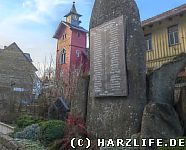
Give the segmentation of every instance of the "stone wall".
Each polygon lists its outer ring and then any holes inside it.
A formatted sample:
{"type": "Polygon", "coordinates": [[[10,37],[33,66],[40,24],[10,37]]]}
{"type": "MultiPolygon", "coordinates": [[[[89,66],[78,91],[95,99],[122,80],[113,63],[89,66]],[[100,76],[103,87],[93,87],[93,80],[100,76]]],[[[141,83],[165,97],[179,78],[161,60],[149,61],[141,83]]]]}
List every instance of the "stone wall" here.
{"type": "Polygon", "coordinates": [[[0,134],[0,149],[3,150],[24,150],[24,147],[15,141],[10,137],[5,135],[0,134]]]}
{"type": "Polygon", "coordinates": [[[0,61],[1,59],[0,66],[0,87],[8,88],[23,88],[32,91],[34,75],[36,71],[36,69],[32,64],[32,63],[28,61],[21,50],[17,45],[16,43],[13,43],[5,49],[0,53],[0,61]],[[11,86],[12,84],[12,87],[11,86]]]}
{"type": "Polygon", "coordinates": [[[5,134],[9,134],[14,132],[14,127],[8,125],[1,122],[0,123],[0,133],[5,134]]]}
{"type": "Polygon", "coordinates": [[[19,102],[22,100],[27,100],[27,101],[31,99],[33,86],[33,81],[35,77],[36,68],[34,66],[27,58],[24,54],[22,50],[18,47],[16,43],[14,43],[9,46],[4,49],[4,50],[0,51],[0,103],[0,120],[4,122],[12,122],[14,119],[16,114],[14,110],[14,106],[15,102],[19,102]]]}

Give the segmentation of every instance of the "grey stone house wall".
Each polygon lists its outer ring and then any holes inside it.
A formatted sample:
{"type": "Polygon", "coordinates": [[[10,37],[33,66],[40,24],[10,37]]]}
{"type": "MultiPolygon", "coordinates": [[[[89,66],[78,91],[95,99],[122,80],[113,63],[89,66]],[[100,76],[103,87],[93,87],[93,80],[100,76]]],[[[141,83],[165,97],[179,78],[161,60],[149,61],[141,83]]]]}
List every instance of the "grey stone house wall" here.
{"type": "Polygon", "coordinates": [[[5,111],[3,110],[6,109],[7,104],[10,104],[13,98],[14,101],[18,101],[22,99],[28,99],[28,100],[32,98],[33,81],[35,76],[35,73],[37,70],[34,66],[24,54],[22,50],[18,47],[16,43],[11,44],[11,45],[0,51],[0,105],[1,111],[5,111]],[[26,90],[23,92],[18,91],[20,92],[15,91],[15,88],[22,89],[26,90]]]}

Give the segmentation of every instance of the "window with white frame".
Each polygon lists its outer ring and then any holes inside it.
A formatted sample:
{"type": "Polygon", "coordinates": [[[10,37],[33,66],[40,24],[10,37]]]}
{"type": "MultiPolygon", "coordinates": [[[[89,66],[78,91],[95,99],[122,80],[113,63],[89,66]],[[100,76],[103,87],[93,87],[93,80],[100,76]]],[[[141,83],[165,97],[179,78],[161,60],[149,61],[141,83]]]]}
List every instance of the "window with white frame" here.
{"type": "Polygon", "coordinates": [[[145,36],[146,46],[146,50],[152,50],[152,34],[151,33],[146,35],[145,36]]]}
{"type": "Polygon", "coordinates": [[[171,46],[179,43],[178,27],[178,25],[175,25],[168,28],[168,38],[169,46],[171,46]]]}
{"type": "Polygon", "coordinates": [[[61,53],[61,64],[65,64],[66,62],[66,50],[64,48],[61,53]]]}

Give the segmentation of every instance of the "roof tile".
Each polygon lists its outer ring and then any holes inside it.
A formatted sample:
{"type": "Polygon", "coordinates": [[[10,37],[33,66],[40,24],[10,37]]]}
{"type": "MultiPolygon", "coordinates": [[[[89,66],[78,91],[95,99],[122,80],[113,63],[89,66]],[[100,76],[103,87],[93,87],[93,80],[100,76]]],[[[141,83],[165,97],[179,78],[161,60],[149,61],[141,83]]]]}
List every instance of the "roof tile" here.
{"type": "Polygon", "coordinates": [[[158,15],[143,21],[142,20],[142,25],[143,27],[147,25],[149,25],[162,20],[167,18],[170,17],[177,15],[183,12],[186,12],[186,4],[184,4],[180,6],[170,10],[158,15]]]}

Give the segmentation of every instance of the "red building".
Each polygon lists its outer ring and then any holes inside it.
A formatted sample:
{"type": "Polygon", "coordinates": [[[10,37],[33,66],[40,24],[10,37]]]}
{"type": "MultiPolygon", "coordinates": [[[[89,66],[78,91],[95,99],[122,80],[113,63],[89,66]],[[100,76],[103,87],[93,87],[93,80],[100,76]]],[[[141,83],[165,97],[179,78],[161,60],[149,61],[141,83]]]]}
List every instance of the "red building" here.
{"type": "Polygon", "coordinates": [[[77,76],[80,71],[85,71],[88,62],[87,55],[86,43],[87,39],[87,35],[88,31],[84,29],[84,28],[80,26],[81,21],[78,19],[82,16],[76,12],[75,2],[74,1],[72,7],[70,11],[67,15],[63,16],[66,17],[66,21],[61,21],[53,37],[57,39],[57,44],[56,65],[56,77],[58,81],[62,80],[64,85],[67,87],[70,83],[72,80],[72,75],[76,74],[77,76]]]}

